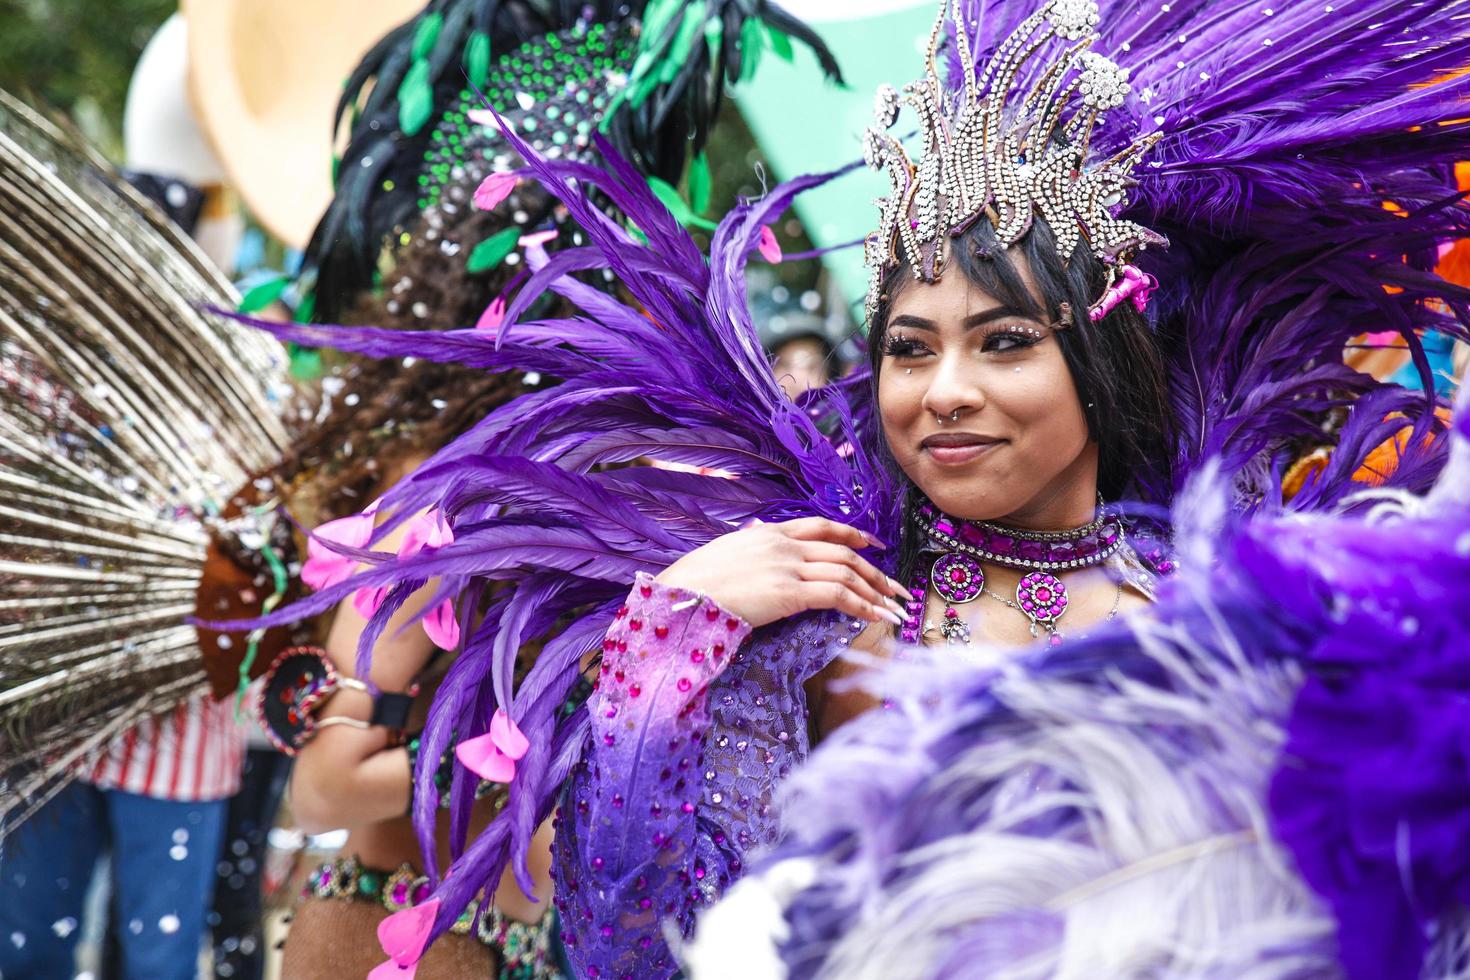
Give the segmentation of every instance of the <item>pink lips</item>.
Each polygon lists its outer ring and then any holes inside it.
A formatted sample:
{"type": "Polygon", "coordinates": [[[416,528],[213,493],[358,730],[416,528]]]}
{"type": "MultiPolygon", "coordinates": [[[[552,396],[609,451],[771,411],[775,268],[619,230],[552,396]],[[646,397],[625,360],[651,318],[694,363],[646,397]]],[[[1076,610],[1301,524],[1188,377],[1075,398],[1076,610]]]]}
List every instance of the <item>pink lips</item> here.
{"type": "Polygon", "coordinates": [[[933,460],[941,465],[954,466],[966,464],[1003,444],[1005,440],[997,439],[972,433],[955,432],[931,435],[925,439],[921,445],[921,449],[928,453],[933,460]]]}

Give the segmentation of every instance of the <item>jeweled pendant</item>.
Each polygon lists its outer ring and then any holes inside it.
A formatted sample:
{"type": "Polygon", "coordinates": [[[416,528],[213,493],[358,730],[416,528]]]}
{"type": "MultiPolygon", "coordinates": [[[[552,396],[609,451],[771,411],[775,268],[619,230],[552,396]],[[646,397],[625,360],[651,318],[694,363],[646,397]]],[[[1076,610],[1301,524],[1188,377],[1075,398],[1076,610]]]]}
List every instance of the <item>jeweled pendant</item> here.
{"type": "Polygon", "coordinates": [[[940,627],[941,636],[951,645],[968,645],[972,636],[969,626],[958,614],[957,610],[949,606],[945,611],[945,617],[940,627]]]}
{"type": "Polygon", "coordinates": [[[1016,600],[1022,611],[1033,620],[1032,632],[1035,636],[1035,624],[1039,623],[1050,628],[1058,621],[1065,611],[1069,601],[1065,585],[1055,576],[1045,572],[1033,572],[1022,578],[1016,589],[1016,600]]]}
{"type": "Polygon", "coordinates": [[[985,580],[983,569],[974,558],[960,553],[950,552],[942,555],[935,561],[931,574],[931,583],[937,594],[948,603],[954,604],[971,602],[981,594],[985,580]]]}

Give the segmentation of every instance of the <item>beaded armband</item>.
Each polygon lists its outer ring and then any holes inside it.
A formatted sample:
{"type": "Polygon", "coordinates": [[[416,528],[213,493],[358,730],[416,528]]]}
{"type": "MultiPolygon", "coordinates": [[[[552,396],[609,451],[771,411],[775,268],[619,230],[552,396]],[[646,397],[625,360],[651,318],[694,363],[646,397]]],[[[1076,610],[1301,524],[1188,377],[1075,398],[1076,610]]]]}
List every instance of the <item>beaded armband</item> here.
{"type": "MultiPolygon", "coordinates": [[[[501,962],[499,977],[542,978],[560,980],[551,948],[554,929],[549,912],[540,923],[528,924],[509,919],[496,907],[492,897],[470,901],[448,930],[453,934],[472,936],[482,944],[496,952],[501,962]]],[[[309,876],[302,895],[325,899],[345,899],[377,904],[391,913],[419,905],[431,896],[431,881],[406,862],[391,872],[365,867],[356,856],[344,856],[319,866],[309,876]]]]}
{"type": "Polygon", "coordinates": [[[340,675],[321,647],[299,646],[286,649],[275,659],[266,673],[264,686],[257,704],[257,716],[266,735],[278,749],[288,756],[295,756],[320,728],[335,725],[346,725],[366,730],[379,725],[393,732],[402,732],[419,689],[416,684],[406,692],[372,692],[368,685],[358,679],[340,675]],[[373,710],[368,721],[341,716],[319,719],[315,715],[334,692],[346,688],[370,694],[373,698],[373,710]]]}

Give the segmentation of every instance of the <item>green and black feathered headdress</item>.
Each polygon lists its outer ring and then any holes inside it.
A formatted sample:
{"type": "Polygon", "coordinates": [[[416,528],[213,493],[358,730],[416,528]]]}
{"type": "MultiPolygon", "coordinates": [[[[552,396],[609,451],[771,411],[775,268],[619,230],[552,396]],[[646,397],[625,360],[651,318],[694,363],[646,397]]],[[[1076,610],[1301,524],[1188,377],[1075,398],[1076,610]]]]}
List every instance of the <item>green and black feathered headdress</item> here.
{"type": "MultiPolygon", "coordinates": [[[[499,131],[468,116],[487,99],[529,143],[551,157],[587,153],[593,131],[600,131],[646,175],[676,184],[690,158],[699,154],[722,104],[725,84],[749,77],[764,50],[789,56],[793,38],[812,48],[828,76],[840,80],[837,64],[819,38],[805,25],[766,0],[656,0],[628,3],[557,0],[433,0],[418,16],[381,39],[347,80],[337,111],[337,127],[350,126],[350,136],[336,169],[336,194],[307,247],[301,278],[308,302],[302,318],[334,323],[361,290],[374,286],[384,247],[404,245],[421,230],[452,225],[483,176],[518,165],[499,131]]],[[[550,214],[512,199],[506,213],[514,218],[489,242],[442,241],[447,256],[463,252],[471,274],[489,272],[514,246],[513,236],[544,221],[550,214]]]]}

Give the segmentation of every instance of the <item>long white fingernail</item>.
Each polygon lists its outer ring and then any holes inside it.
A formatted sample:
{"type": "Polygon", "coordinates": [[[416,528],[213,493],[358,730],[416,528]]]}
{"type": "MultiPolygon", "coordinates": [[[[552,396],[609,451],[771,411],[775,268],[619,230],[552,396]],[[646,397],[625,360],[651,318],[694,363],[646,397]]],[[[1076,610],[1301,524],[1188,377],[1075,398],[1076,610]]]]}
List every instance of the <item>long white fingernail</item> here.
{"type": "Polygon", "coordinates": [[[898,614],[883,606],[874,606],[882,617],[897,626],[902,626],[905,620],[898,614]]]}

